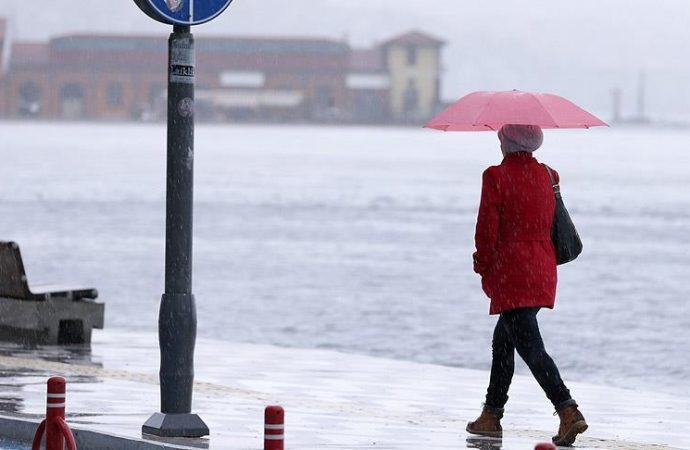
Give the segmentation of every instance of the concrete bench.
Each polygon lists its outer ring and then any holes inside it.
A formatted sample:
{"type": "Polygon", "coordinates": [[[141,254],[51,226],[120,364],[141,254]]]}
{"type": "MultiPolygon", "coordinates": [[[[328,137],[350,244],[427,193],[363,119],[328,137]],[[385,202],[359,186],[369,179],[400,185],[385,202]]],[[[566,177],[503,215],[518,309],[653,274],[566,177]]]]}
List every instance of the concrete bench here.
{"type": "Polygon", "coordinates": [[[0,241],[0,339],[32,344],[58,345],[73,344],[88,344],[91,340],[91,332],[93,328],[103,329],[104,313],[104,304],[95,301],[98,295],[96,288],[77,287],[57,285],[29,285],[18,244],[14,242],[0,241]]]}

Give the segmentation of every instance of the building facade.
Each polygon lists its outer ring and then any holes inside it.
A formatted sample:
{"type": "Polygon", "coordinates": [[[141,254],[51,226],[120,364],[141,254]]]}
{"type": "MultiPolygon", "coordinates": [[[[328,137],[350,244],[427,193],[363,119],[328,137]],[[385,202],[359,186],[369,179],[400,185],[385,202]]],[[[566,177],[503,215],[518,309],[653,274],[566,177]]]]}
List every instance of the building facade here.
{"type": "MultiPolygon", "coordinates": [[[[205,38],[196,40],[196,114],[202,120],[225,121],[273,121],[375,123],[397,123],[423,120],[439,108],[440,52],[444,43],[417,31],[401,35],[369,49],[352,49],[346,42],[319,38],[205,38]]],[[[162,120],[166,109],[167,44],[166,37],[101,35],[73,35],[58,37],[46,42],[9,42],[6,36],[6,23],[0,18],[0,60],[5,62],[0,73],[0,116],[11,118],[35,118],[77,120],[162,120]]]]}

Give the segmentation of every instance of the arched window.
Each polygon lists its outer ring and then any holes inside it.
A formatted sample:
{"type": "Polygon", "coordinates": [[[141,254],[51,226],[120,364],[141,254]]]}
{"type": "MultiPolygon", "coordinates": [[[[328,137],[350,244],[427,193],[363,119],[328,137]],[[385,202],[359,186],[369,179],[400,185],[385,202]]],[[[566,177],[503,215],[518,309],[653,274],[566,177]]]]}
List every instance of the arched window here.
{"type": "Polygon", "coordinates": [[[60,105],[61,117],[69,119],[76,119],[84,117],[84,91],[81,85],[74,83],[70,83],[63,86],[60,92],[60,105]]]}
{"type": "Polygon", "coordinates": [[[106,94],[108,105],[111,107],[118,107],[122,106],[123,102],[124,94],[124,89],[122,83],[117,82],[113,82],[108,85],[106,94]]]}
{"type": "Polygon", "coordinates": [[[36,116],[40,114],[42,107],[42,95],[43,95],[41,87],[35,81],[29,81],[24,83],[19,87],[18,94],[18,113],[23,116],[36,116]]]}

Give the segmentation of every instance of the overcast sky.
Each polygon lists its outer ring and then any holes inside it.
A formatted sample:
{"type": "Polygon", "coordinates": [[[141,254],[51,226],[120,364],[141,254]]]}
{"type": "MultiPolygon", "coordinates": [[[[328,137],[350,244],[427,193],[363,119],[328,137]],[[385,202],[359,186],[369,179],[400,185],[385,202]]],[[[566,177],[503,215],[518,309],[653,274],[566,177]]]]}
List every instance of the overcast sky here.
{"type": "MultiPolygon", "coordinates": [[[[690,113],[690,0],[282,0],[234,0],[227,11],[214,21],[194,28],[197,39],[213,34],[236,35],[321,36],[347,40],[354,46],[370,46],[395,34],[414,29],[425,31],[447,41],[443,54],[443,96],[450,101],[473,90],[521,89],[560,93],[607,118],[611,115],[611,88],[622,88],[624,113],[635,113],[638,78],[641,71],[645,71],[647,111],[659,116],[690,113]]],[[[13,39],[44,40],[56,35],[80,32],[156,34],[166,36],[171,27],[153,21],[140,12],[132,0],[0,0],[0,14],[12,20],[11,30],[13,39]]]]}

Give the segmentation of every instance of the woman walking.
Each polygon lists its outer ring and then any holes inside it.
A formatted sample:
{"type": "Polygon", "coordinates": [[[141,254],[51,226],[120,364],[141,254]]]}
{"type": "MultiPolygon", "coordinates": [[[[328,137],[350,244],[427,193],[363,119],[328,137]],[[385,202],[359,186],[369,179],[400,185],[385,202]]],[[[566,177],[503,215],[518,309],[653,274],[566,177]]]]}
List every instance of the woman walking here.
{"type": "MultiPolygon", "coordinates": [[[[483,173],[482,190],[475,237],[474,271],[481,275],[482,288],[490,300],[490,314],[499,316],[493,335],[491,374],[484,407],[478,419],[468,424],[466,430],[471,434],[499,437],[503,434],[500,424],[514,370],[515,350],[525,362],[558,413],[561,423],[553,442],[557,445],[572,445],[577,435],[588,429],[586,422],[564,383],[555,364],[545,349],[537,322],[537,314],[542,307],[553,308],[557,281],[556,258],[550,235],[555,206],[554,193],[547,168],[536,160],[531,154],[542,145],[543,133],[537,125],[504,125],[498,133],[504,159],[500,165],[490,167],[483,173]]],[[[559,174],[552,170],[557,184],[559,174]]]]}

